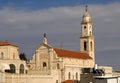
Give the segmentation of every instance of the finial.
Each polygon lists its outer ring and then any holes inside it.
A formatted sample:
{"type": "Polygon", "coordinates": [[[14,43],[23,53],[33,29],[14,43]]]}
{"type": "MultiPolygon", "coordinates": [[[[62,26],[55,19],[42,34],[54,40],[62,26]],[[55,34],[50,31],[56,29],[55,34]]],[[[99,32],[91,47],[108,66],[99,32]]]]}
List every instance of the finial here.
{"type": "Polygon", "coordinates": [[[46,44],[47,44],[47,42],[46,33],[44,33],[43,43],[46,44]]]}
{"type": "Polygon", "coordinates": [[[88,5],[86,5],[85,7],[86,13],[88,10],[88,5]]]}

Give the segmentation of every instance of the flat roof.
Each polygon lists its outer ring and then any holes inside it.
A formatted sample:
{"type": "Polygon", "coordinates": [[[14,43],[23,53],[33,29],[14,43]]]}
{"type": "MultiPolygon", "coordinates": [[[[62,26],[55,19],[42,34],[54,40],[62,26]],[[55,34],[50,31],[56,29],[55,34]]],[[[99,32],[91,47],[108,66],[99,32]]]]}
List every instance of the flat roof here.
{"type": "Polygon", "coordinates": [[[116,78],[120,77],[120,76],[94,76],[95,79],[105,79],[116,78]]]}

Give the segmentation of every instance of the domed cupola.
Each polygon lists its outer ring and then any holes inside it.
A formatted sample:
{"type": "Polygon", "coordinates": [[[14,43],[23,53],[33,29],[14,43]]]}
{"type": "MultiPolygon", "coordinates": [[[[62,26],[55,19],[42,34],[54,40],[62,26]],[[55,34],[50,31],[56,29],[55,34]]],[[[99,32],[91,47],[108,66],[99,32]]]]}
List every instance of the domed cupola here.
{"type": "Polygon", "coordinates": [[[92,24],[92,22],[90,14],[88,12],[87,7],[89,6],[86,6],[86,10],[82,18],[81,24],[89,24],[87,23],[92,24]]]}

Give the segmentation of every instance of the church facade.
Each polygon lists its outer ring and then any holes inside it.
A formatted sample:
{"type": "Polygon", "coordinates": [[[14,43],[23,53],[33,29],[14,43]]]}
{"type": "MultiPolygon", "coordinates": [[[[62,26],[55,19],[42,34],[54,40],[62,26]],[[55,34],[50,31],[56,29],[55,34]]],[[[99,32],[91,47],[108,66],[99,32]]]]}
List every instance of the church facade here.
{"type": "Polygon", "coordinates": [[[43,41],[35,50],[34,54],[31,60],[27,63],[26,62],[19,59],[19,57],[18,46],[15,45],[7,41],[0,42],[0,61],[1,65],[0,67],[1,69],[0,78],[3,83],[41,83],[39,82],[48,83],[59,83],[63,82],[67,80],[76,80],[80,81],[81,76],[83,67],[84,68],[93,68],[95,63],[94,44],[94,36],[92,30],[92,22],[90,14],[89,15],[88,11],[86,6],[86,10],[82,18],[81,24],[81,28],[80,47],[80,52],[68,50],[65,49],[55,48],[51,46],[47,43],[47,39],[46,34],[44,34],[43,41]]]}

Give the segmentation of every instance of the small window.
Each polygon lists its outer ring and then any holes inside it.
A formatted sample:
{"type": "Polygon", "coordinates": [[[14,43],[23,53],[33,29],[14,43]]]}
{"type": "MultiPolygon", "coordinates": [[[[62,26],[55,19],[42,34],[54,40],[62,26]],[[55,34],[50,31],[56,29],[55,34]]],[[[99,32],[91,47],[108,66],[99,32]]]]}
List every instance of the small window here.
{"type": "Polygon", "coordinates": [[[71,73],[69,71],[68,75],[68,79],[71,79],[71,73]]]}
{"type": "Polygon", "coordinates": [[[43,62],[43,67],[46,67],[47,66],[46,62],[43,62]]]}
{"type": "Polygon", "coordinates": [[[76,80],[78,80],[78,73],[76,73],[76,80]]]}
{"type": "Polygon", "coordinates": [[[58,80],[56,80],[56,83],[58,83],[58,80]]]}
{"type": "Polygon", "coordinates": [[[84,51],[88,50],[87,49],[87,43],[88,42],[84,41],[84,51]]]}
{"type": "Polygon", "coordinates": [[[3,51],[2,53],[1,51],[1,55],[4,55],[3,51]]]}
{"type": "Polygon", "coordinates": [[[86,29],[86,26],[84,26],[84,29],[86,29]]]}
{"type": "Polygon", "coordinates": [[[92,35],[92,32],[90,30],[90,35],[92,35]]]}
{"type": "Polygon", "coordinates": [[[57,65],[57,69],[60,69],[60,66],[58,62],[57,65]]]}
{"type": "Polygon", "coordinates": [[[5,53],[1,52],[0,58],[3,59],[4,54],[5,53]]]}
{"type": "Polygon", "coordinates": [[[92,52],[93,47],[92,46],[92,42],[90,42],[91,50],[92,52]]]}

